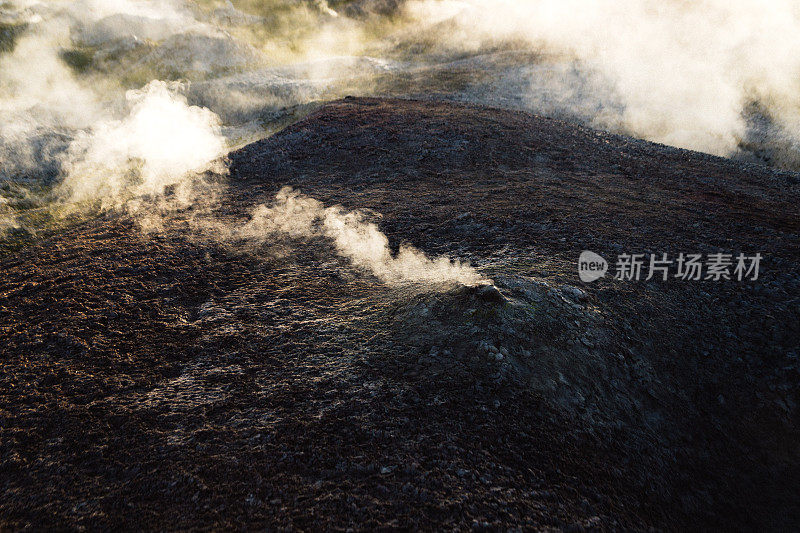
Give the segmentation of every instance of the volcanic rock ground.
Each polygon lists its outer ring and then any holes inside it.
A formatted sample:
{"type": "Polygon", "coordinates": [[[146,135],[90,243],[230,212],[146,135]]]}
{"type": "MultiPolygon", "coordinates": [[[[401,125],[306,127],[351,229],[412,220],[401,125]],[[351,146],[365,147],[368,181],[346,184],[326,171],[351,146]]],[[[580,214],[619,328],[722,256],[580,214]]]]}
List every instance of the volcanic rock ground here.
{"type": "Polygon", "coordinates": [[[280,133],[231,154],[231,173],[214,210],[218,220],[243,221],[254,204],[267,202],[286,184],[329,205],[369,210],[394,247],[405,241],[428,253],[471,261],[501,291],[429,284],[387,285],[336,255],[324,237],[232,244],[191,229],[192,208],[168,215],[162,231],[145,233],[129,215],[107,213],[42,237],[0,256],[0,526],[4,529],[399,529],[560,530],[790,529],[800,523],[798,403],[800,319],[798,175],[621,137],[523,113],[442,103],[349,98],[323,107],[280,133]],[[577,281],[576,259],[584,248],[614,259],[617,253],[763,253],[758,281],[577,281]]]}

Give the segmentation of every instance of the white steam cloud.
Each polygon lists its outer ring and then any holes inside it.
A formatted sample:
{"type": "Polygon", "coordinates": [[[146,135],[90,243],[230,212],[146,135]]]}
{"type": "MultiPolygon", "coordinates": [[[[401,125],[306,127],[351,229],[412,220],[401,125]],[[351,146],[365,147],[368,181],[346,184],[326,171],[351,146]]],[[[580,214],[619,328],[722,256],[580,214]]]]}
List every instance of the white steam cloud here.
{"type": "Polygon", "coordinates": [[[228,152],[219,118],[210,110],[189,104],[185,96],[188,85],[176,82],[152,81],[140,89],[124,90],[115,80],[98,75],[80,76],[65,63],[64,52],[76,43],[93,48],[111,42],[105,53],[121,53],[145,39],[162,39],[188,30],[200,32],[203,28],[179,2],[157,2],[126,0],[80,0],[76,2],[26,2],[18,5],[11,22],[28,28],[13,42],[13,51],[0,55],[0,112],[4,115],[0,127],[0,176],[23,181],[37,179],[45,183],[56,178],[59,182],[49,197],[58,203],[76,203],[99,200],[103,208],[118,207],[134,196],[160,194],[169,186],[181,194],[193,177],[207,170],[223,171],[218,161],[228,152]]]}
{"type": "MultiPolygon", "coordinates": [[[[338,2],[332,8],[325,1],[225,0],[18,0],[0,3],[0,21],[15,34],[10,52],[0,41],[0,179],[56,179],[70,173],[73,190],[81,190],[63,154],[79,136],[81,142],[120,121],[130,106],[126,90],[141,90],[154,80],[193,80],[179,92],[193,105],[208,107],[225,121],[220,132],[232,143],[245,142],[279,126],[287,108],[348,94],[435,95],[442,97],[521,108],[562,117],[672,145],[728,156],[742,150],[791,169],[800,165],[800,4],[791,0],[774,0],[767,4],[750,0],[457,0],[362,1],[338,2]]],[[[105,190],[116,192],[119,182],[115,176],[105,190]]],[[[92,150],[83,150],[89,163],[92,150]]]]}
{"type": "Polygon", "coordinates": [[[295,238],[323,237],[331,239],[338,253],[347,258],[356,266],[367,270],[386,283],[399,284],[412,282],[435,283],[458,283],[469,285],[489,282],[469,265],[443,257],[432,259],[411,245],[402,245],[396,254],[392,254],[388,239],[375,224],[366,220],[365,214],[357,211],[348,212],[337,206],[327,208],[320,202],[288,187],[284,187],[277,194],[273,205],[261,205],[254,209],[251,220],[244,225],[233,230],[232,236],[245,239],[266,240],[280,234],[295,238]]]}
{"type": "Polygon", "coordinates": [[[77,137],[70,146],[63,167],[67,174],[62,186],[71,201],[102,200],[106,207],[119,204],[132,195],[154,195],[162,193],[167,187],[182,185],[185,179],[209,169],[226,154],[226,143],[220,132],[221,125],[217,116],[207,109],[189,105],[179,91],[180,85],[154,81],[142,89],[127,91],[128,115],[120,120],[102,121],[77,137]]]}
{"type": "Polygon", "coordinates": [[[545,54],[542,63],[571,64],[578,73],[556,72],[556,82],[541,80],[552,76],[552,70],[532,69],[526,105],[537,111],[564,110],[562,93],[578,97],[569,103],[596,126],[620,130],[655,141],[727,156],[736,150],[747,135],[747,105],[757,102],[775,124],[778,136],[790,136],[795,149],[800,132],[800,4],[791,0],[763,2],[748,0],[517,0],[424,0],[408,2],[407,11],[417,20],[446,24],[436,35],[438,47],[477,51],[504,39],[521,43],[531,50],[545,54]],[[589,83],[589,90],[578,95],[580,83],[589,83]]]}

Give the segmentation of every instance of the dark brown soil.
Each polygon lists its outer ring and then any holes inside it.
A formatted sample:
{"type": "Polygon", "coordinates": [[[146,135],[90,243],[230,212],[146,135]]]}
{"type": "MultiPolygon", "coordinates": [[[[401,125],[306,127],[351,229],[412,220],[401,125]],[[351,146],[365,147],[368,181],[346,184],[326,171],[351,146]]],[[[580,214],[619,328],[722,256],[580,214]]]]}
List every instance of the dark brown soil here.
{"type": "Polygon", "coordinates": [[[130,217],[112,213],[83,222],[0,257],[0,528],[7,529],[472,529],[502,530],[791,529],[800,521],[800,440],[797,405],[800,380],[800,209],[798,175],[625,138],[522,113],[441,103],[347,98],[330,104],[280,133],[232,154],[230,181],[215,211],[220,220],[246,219],[248,211],[288,184],[327,204],[376,211],[393,247],[407,241],[428,253],[469,260],[494,281],[504,296],[500,300],[460,287],[388,286],[336,256],[324,238],[262,244],[222,242],[185,229],[192,210],[170,215],[163,232],[144,234],[130,217]],[[617,253],[763,253],[761,276],[757,281],[578,281],[576,260],[585,248],[613,260],[617,253]],[[503,361],[495,360],[485,344],[508,349],[503,361]]]}

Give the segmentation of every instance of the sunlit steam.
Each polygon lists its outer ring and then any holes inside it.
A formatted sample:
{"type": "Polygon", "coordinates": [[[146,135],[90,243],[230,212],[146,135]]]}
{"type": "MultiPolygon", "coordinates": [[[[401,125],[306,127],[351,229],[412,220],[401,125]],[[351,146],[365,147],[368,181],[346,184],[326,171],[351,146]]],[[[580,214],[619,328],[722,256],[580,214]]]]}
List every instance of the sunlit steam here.
{"type": "Polygon", "coordinates": [[[73,201],[102,200],[106,206],[119,204],[131,195],[160,194],[169,186],[180,185],[184,179],[208,169],[226,153],[226,143],[220,132],[219,118],[207,109],[188,105],[185,98],[179,94],[179,86],[156,81],[137,91],[129,91],[126,96],[130,113],[121,120],[104,121],[96,125],[88,132],[82,134],[70,145],[63,168],[67,174],[62,186],[66,196],[73,201]]]}
{"type": "Polygon", "coordinates": [[[669,144],[725,155],[741,152],[756,154],[769,163],[795,168],[800,164],[800,53],[800,6],[789,0],[776,0],[767,6],[747,0],[686,2],[677,0],[411,0],[404,2],[353,2],[242,0],[233,3],[220,0],[86,0],[18,1],[0,4],[0,24],[5,25],[0,52],[0,140],[1,176],[8,179],[53,179],[61,171],[62,154],[77,136],[94,135],[112,121],[124,120],[125,90],[139,90],[154,80],[191,80],[184,93],[190,104],[207,107],[223,119],[222,132],[231,143],[246,142],[279,126],[287,108],[350,94],[428,95],[524,109],[583,122],[669,144]]]}
{"type": "Polygon", "coordinates": [[[232,233],[235,237],[259,240],[267,240],[279,234],[295,238],[324,237],[332,240],[338,253],[347,258],[356,266],[368,271],[386,283],[395,284],[413,282],[440,283],[452,282],[470,285],[488,281],[469,265],[443,257],[430,259],[424,253],[410,245],[402,245],[396,254],[392,254],[388,239],[374,223],[367,221],[364,214],[357,211],[348,212],[339,207],[326,207],[320,202],[285,186],[277,195],[273,204],[259,206],[253,211],[251,220],[242,227],[234,229],[232,233]]]}
{"type": "Polygon", "coordinates": [[[437,48],[476,51],[504,39],[516,41],[515,46],[546,54],[537,67],[529,69],[528,92],[520,98],[524,105],[540,112],[578,115],[601,127],[612,128],[663,143],[724,155],[732,154],[748,136],[748,105],[757,102],[774,124],[774,131],[750,134],[800,137],[800,4],[786,0],[763,3],[746,0],[706,0],[695,2],[676,0],[443,0],[409,1],[407,8],[418,21],[432,20],[448,22],[436,35],[437,48]],[[553,68],[546,65],[570,65],[570,69],[553,68]]]}

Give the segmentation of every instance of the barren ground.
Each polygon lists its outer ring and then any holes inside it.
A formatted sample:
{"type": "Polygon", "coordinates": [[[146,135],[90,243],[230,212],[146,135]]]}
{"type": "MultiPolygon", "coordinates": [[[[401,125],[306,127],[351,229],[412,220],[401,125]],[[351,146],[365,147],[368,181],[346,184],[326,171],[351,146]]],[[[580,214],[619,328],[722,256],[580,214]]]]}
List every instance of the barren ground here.
{"type": "Polygon", "coordinates": [[[287,184],[328,204],[375,211],[393,246],[409,242],[428,253],[469,260],[496,283],[504,298],[460,287],[387,286],[336,256],[323,239],[253,245],[223,244],[183,230],[191,212],[178,213],[163,232],[144,234],[129,217],[112,213],[71,226],[0,257],[0,529],[127,529],[453,529],[789,529],[800,521],[797,390],[800,379],[799,175],[615,136],[523,113],[449,104],[395,100],[347,99],[324,106],[305,120],[231,155],[231,176],[216,215],[235,221],[287,184]],[[584,248],[612,258],[618,253],[763,253],[758,281],[578,281],[575,262],[584,248]],[[499,362],[488,347],[503,348],[507,355],[499,362]]]}

